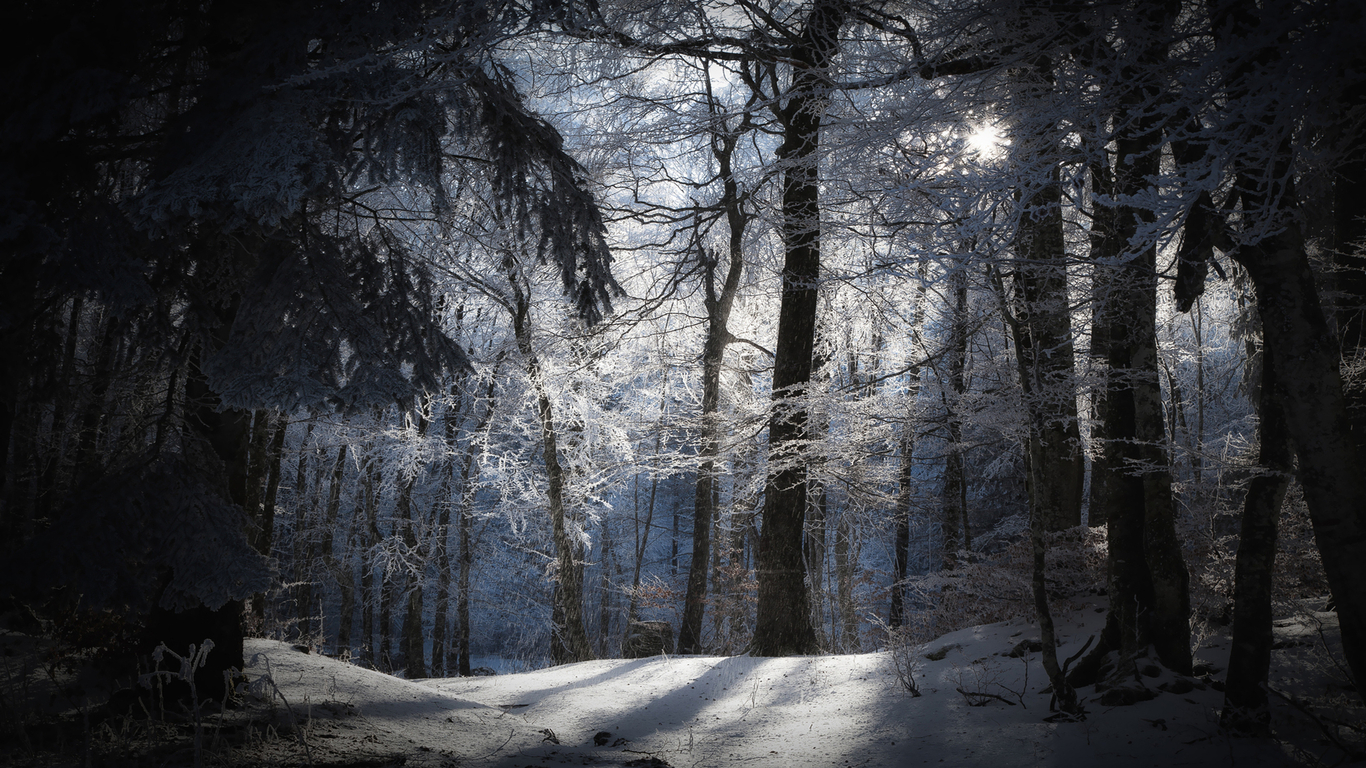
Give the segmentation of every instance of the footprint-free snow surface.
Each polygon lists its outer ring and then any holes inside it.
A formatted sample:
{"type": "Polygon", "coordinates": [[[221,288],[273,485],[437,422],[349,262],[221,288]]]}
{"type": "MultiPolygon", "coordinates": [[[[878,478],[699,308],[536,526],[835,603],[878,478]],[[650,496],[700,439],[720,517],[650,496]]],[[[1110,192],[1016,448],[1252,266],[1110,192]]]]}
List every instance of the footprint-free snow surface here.
{"type": "MultiPolygon", "coordinates": [[[[539,766],[544,765],[734,766],[906,766],[934,765],[1030,766],[1285,766],[1310,761],[1316,756],[1284,741],[1230,738],[1216,727],[1223,695],[1198,680],[1178,683],[1176,690],[1130,706],[1105,707],[1090,688],[1081,690],[1088,716],[1081,722],[1048,722],[1049,699],[1038,653],[1008,655],[1037,632],[1024,624],[992,624],[954,632],[917,649],[920,697],[912,697],[901,685],[888,653],[778,658],[674,656],[634,660],[602,660],[492,677],[405,681],[269,641],[248,641],[251,674],[269,672],[296,715],[309,721],[301,731],[319,753],[399,758],[411,765],[539,766]]],[[[1060,624],[1062,658],[1072,655],[1098,628],[1103,615],[1090,606],[1060,624]]],[[[1228,642],[1217,640],[1199,655],[1219,669],[1228,642]]],[[[1152,690],[1178,679],[1166,672],[1143,681],[1152,690]]]]}

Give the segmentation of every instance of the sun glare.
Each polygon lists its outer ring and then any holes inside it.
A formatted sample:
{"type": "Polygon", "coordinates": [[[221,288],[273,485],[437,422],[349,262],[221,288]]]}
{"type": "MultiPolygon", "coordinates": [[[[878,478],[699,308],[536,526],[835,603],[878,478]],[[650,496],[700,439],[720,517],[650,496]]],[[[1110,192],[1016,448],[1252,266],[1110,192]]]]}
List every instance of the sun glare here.
{"type": "Polygon", "coordinates": [[[973,153],[988,158],[1001,154],[1004,147],[1009,145],[1009,141],[1003,137],[995,126],[987,124],[976,125],[967,140],[968,149],[973,153]]]}

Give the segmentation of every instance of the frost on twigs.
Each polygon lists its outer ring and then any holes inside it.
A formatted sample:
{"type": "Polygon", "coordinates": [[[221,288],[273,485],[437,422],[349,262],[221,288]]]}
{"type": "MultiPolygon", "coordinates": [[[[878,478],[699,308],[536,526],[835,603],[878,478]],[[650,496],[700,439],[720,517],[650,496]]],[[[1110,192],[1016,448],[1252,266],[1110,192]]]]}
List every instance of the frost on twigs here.
{"type": "MultiPolygon", "coordinates": [[[[924,643],[961,628],[1004,621],[1032,622],[1034,618],[1031,584],[1032,552],[1027,538],[1018,537],[1004,545],[1002,551],[989,559],[963,558],[956,569],[913,578],[907,581],[908,600],[926,609],[910,612],[905,630],[913,643],[924,643]]],[[[1047,533],[1048,563],[1047,589],[1055,613],[1076,597],[1104,588],[1107,548],[1105,529],[1080,527],[1047,533]]],[[[1001,524],[1008,528],[1011,517],[1001,524]]]]}
{"type": "Polygon", "coordinates": [[[921,662],[919,657],[920,645],[913,641],[911,631],[906,627],[893,627],[882,625],[887,637],[886,650],[892,662],[898,684],[913,697],[922,696],[917,678],[921,675],[921,662]]]}

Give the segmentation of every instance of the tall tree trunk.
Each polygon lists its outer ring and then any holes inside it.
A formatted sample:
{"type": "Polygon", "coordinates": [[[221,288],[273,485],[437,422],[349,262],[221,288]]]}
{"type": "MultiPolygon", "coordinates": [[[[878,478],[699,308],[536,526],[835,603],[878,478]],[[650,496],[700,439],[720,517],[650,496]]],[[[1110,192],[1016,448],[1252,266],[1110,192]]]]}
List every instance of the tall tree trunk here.
{"type": "MultiPolygon", "coordinates": [[[[718,176],[722,181],[721,205],[727,217],[729,266],[718,294],[715,283],[717,261],[713,253],[701,252],[698,257],[706,260],[703,276],[707,317],[707,333],[702,356],[703,378],[702,421],[698,471],[694,499],[693,545],[683,612],[678,637],[678,653],[700,653],[703,618],[707,596],[707,563],[711,545],[709,531],[719,515],[715,504],[717,480],[716,460],[722,436],[722,426],[719,421],[720,379],[725,350],[731,338],[728,323],[743,271],[743,238],[747,219],[731,164],[732,155],[741,135],[750,125],[747,113],[733,130],[718,130],[712,134],[712,153],[718,164],[718,176]]],[[[717,110],[714,100],[708,103],[717,110]]]]}
{"type": "MultiPolygon", "coordinates": [[[[63,496],[62,481],[64,459],[68,452],[69,435],[67,425],[68,413],[78,387],[75,381],[75,354],[79,343],[84,296],[79,294],[72,299],[63,347],[62,360],[58,374],[57,388],[53,398],[52,424],[39,478],[34,511],[35,519],[47,518],[63,496]]],[[[174,377],[169,387],[174,390],[174,377]]]]}
{"type": "Polygon", "coordinates": [[[543,373],[530,336],[529,318],[530,300],[514,277],[514,334],[526,365],[529,380],[536,395],[537,416],[541,430],[543,459],[545,464],[548,484],[547,499],[556,557],[552,598],[552,620],[554,627],[551,643],[551,654],[554,661],[560,664],[589,660],[593,655],[583,622],[583,565],[576,558],[576,545],[570,534],[563,494],[565,473],[559,460],[557,442],[558,438],[551,401],[543,377],[543,373]]]}
{"type": "Polygon", "coordinates": [[[1235,570],[1233,629],[1221,724],[1234,732],[1269,736],[1270,714],[1266,690],[1273,639],[1272,620],[1272,596],[1277,525],[1282,503],[1288,487],[1293,462],[1284,412],[1275,386],[1277,377],[1268,358],[1263,355],[1257,399],[1260,446],[1259,457],[1260,473],[1252,479],[1246,492],[1235,570]]]}
{"type": "Polygon", "coordinates": [[[361,472],[364,533],[361,538],[363,542],[360,548],[361,586],[360,590],[362,635],[360,649],[364,659],[374,668],[379,668],[379,658],[376,653],[375,637],[376,615],[380,607],[376,601],[373,559],[381,538],[378,526],[378,457],[374,455],[373,451],[366,457],[361,472]]]}
{"type": "Polygon", "coordinates": [[[905,416],[899,448],[900,456],[893,564],[893,581],[888,624],[894,628],[902,625],[906,619],[905,596],[905,583],[909,573],[910,523],[914,508],[914,454],[916,439],[915,427],[916,405],[921,387],[922,358],[925,353],[922,334],[927,286],[927,266],[923,261],[917,273],[918,281],[915,295],[910,333],[910,359],[907,366],[907,392],[905,398],[905,416]]]}
{"type": "MultiPolygon", "coordinates": [[[[1068,295],[1061,203],[1060,167],[1055,164],[1048,174],[1047,184],[1022,190],[1019,232],[1016,237],[1015,300],[1023,337],[1017,345],[1035,383],[1033,401],[1026,404],[1027,409],[1039,412],[1039,427],[1034,437],[1041,449],[1031,453],[1044,464],[1031,476],[1043,486],[1035,489],[1044,502],[1042,524],[1049,532],[1080,525],[1085,466],[1081,450],[1076,402],[1073,342],[1068,295]]],[[[1057,155],[1055,130],[1050,124],[1039,137],[1030,137],[1045,158],[1057,155]]]]}
{"type": "MultiPolygon", "coordinates": [[[[1359,588],[1366,580],[1366,493],[1338,365],[1339,355],[1322,310],[1299,227],[1294,218],[1287,215],[1283,229],[1259,243],[1239,249],[1237,258],[1253,279],[1263,331],[1264,365],[1269,363],[1275,378],[1270,387],[1284,404],[1285,415],[1298,460],[1298,476],[1304,492],[1325,572],[1339,617],[1345,656],[1356,680],[1366,680],[1366,592],[1359,588]]],[[[1280,195],[1266,194],[1263,200],[1279,199],[1286,210],[1294,210],[1294,188],[1288,181],[1280,195]]],[[[1288,170],[1290,155],[1286,145],[1276,170],[1288,170]]],[[[1288,179],[1288,174],[1276,173],[1275,179],[1288,179]]]]}
{"type": "MultiPolygon", "coordinates": [[[[354,604],[346,598],[354,596],[353,576],[350,563],[338,558],[335,549],[334,533],[337,527],[346,462],[347,445],[343,442],[338,448],[337,455],[332,468],[319,548],[325,567],[325,572],[336,581],[342,599],[337,634],[337,653],[350,652],[351,630],[353,620],[354,604]]],[[[325,622],[320,619],[322,630],[326,631],[325,622]]],[[[343,545],[347,544],[347,537],[343,535],[343,545]]]]}
{"type": "Polygon", "coordinates": [[[956,567],[958,550],[968,550],[971,545],[971,534],[968,522],[967,493],[967,480],[965,472],[965,453],[962,443],[962,430],[961,399],[966,390],[966,355],[968,339],[967,294],[967,266],[959,264],[949,277],[951,286],[953,306],[946,352],[947,364],[947,389],[940,391],[946,413],[948,441],[942,492],[942,528],[944,532],[943,567],[948,570],[956,567]]]}
{"type": "MultiPolygon", "coordinates": [[[[1052,704],[1065,713],[1076,714],[1080,711],[1075,690],[1067,679],[1057,659],[1055,627],[1046,592],[1046,520],[1050,517],[1049,506],[1057,503],[1057,495],[1049,492],[1048,484],[1040,475],[1049,466],[1044,454],[1045,444],[1039,437],[1046,429],[1046,416],[1042,409],[1031,408],[1028,417],[1028,434],[1025,441],[1026,486],[1028,491],[1031,553],[1031,585],[1036,618],[1039,624],[1043,666],[1053,688],[1052,704]]],[[[1025,327],[1027,320],[1008,310],[1004,284],[993,269],[992,274],[1000,303],[1016,349],[1016,362],[1023,396],[1027,404],[1035,399],[1041,386],[1039,367],[1031,364],[1025,350],[1025,340],[1030,333],[1025,327]]]]}
{"type": "MultiPolygon", "coordinates": [[[[400,583],[406,585],[406,603],[399,641],[399,647],[406,679],[424,678],[428,676],[425,654],[425,640],[423,631],[424,587],[428,551],[424,545],[419,543],[416,530],[422,522],[413,520],[412,503],[412,494],[417,478],[416,473],[410,477],[401,479],[399,495],[397,501],[398,523],[403,544],[416,561],[416,570],[403,573],[400,583]]],[[[417,414],[417,439],[421,442],[425,438],[429,423],[419,410],[417,414]]]]}
{"type": "MultiPolygon", "coordinates": [[[[1366,456],[1366,137],[1359,130],[1351,138],[1345,159],[1337,165],[1334,180],[1334,286],[1340,298],[1334,312],[1343,361],[1343,369],[1351,374],[1344,378],[1344,394],[1359,456],[1366,456]]],[[[1343,98],[1356,110],[1366,104],[1366,82],[1359,82],[1349,88],[1343,98]]],[[[1356,61],[1356,71],[1361,72],[1361,61],[1356,61]]],[[[1353,12],[1359,21],[1361,12],[1359,8],[1353,12]]]]}
{"type": "Polygon", "coordinates": [[[837,588],[838,646],[844,653],[857,653],[860,649],[854,592],[855,570],[857,555],[854,551],[853,531],[847,512],[841,513],[836,524],[834,550],[837,588]]]}
{"type": "Polygon", "coordinates": [[[261,506],[267,471],[267,448],[270,438],[270,412],[263,409],[253,411],[248,441],[247,461],[246,498],[245,508],[250,522],[249,542],[259,553],[264,534],[262,529],[261,506]]]}
{"type": "MultiPolygon", "coordinates": [[[[1244,144],[1230,160],[1239,175],[1234,189],[1241,199],[1245,218],[1260,217],[1271,235],[1237,248],[1233,254],[1252,279],[1262,326],[1264,354],[1276,379],[1272,387],[1281,399],[1298,463],[1297,475],[1304,492],[1326,576],[1339,615],[1344,654],[1359,689],[1366,676],[1366,592],[1359,587],[1366,582],[1366,484],[1362,480],[1357,441],[1340,372],[1340,352],[1325,317],[1307,255],[1297,210],[1299,204],[1293,181],[1293,155],[1289,135],[1276,135],[1280,114],[1269,111],[1248,115],[1248,129],[1267,151],[1254,155],[1255,144],[1244,144]]],[[[1245,52],[1246,40],[1277,20],[1260,16],[1257,7],[1231,4],[1219,6],[1211,24],[1218,47],[1245,52]]],[[[1232,99],[1254,99],[1259,85],[1256,65],[1273,62],[1284,53],[1277,47],[1266,47],[1231,74],[1229,92],[1232,99]]]]}
{"type": "Polygon", "coordinates": [[[313,636],[312,615],[314,561],[318,553],[314,542],[312,526],[317,525],[316,512],[321,493],[321,480],[326,457],[325,449],[320,446],[310,448],[309,444],[314,427],[314,420],[310,419],[307,424],[305,433],[301,440],[297,465],[294,500],[294,535],[292,543],[293,577],[295,584],[295,618],[298,635],[303,639],[313,636]],[[310,450],[316,453],[313,471],[314,481],[310,489],[307,484],[307,458],[310,450]]]}
{"type": "MultiPolygon", "coordinates": [[[[1166,436],[1157,366],[1156,331],[1156,246],[1147,246],[1116,271],[1111,280],[1110,314],[1106,319],[1109,371],[1107,384],[1105,483],[1112,494],[1108,514],[1112,585],[1111,612],[1116,620],[1123,658],[1131,661],[1151,643],[1168,667],[1187,674],[1190,669],[1188,576],[1175,532],[1166,436]]],[[[1139,194],[1158,173],[1157,136],[1150,120],[1145,134],[1121,137],[1117,144],[1117,177],[1121,193],[1139,194]]],[[[1152,222],[1152,211],[1121,208],[1116,236],[1122,244],[1134,236],[1139,221],[1152,222]]]]}
{"type": "MultiPolygon", "coordinates": [[[[102,422],[110,410],[106,398],[113,379],[118,347],[123,339],[123,321],[106,309],[103,319],[103,332],[96,351],[84,407],[78,423],[75,468],[76,484],[86,483],[99,476],[102,466],[98,449],[102,422]]],[[[208,414],[199,399],[217,404],[217,395],[210,392],[199,373],[196,360],[191,372],[200,376],[198,381],[186,381],[187,401],[191,392],[199,398],[188,403],[187,407],[196,409],[190,417],[190,424],[198,434],[208,439],[217,456],[225,462],[228,470],[229,492],[234,503],[243,504],[242,488],[235,481],[244,468],[238,462],[244,462],[236,411],[208,414]]],[[[28,460],[28,456],[16,457],[28,460]]]]}
{"type": "MultiPolygon", "coordinates": [[[[899,446],[900,458],[898,479],[899,483],[896,508],[896,521],[894,537],[893,569],[888,624],[892,629],[902,626],[905,620],[905,589],[909,566],[910,532],[910,519],[913,512],[915,431],[908,406],[907,421],[902,427],[902,435],[899,446]]],[[[913,405],[919,389],[920,370],[911,371],[913,384],[907,398],[908,403],[913,405]]]]}
{"type": "MultiPolygon", "coordinates": [[[[642,527],[639,516],[639,487],[638,476],[636,482],[636,498],[633,507],[634,528],[633,537],[635,545],[633,573],[627,612],[627,632],[629,632],[629,625],[638,620],[639,591],[644,558],[648,548],[648,543],[654,515],[657,495],[658,479],[657,474],[652,473],[645,520],[642,527]]],[[[657,429],[654,450],[657,458],[660,454],[662,443],[662,429],[657,429]]],[[[667,400],[661,399],[661,427],[667,400]]]]}
{"type": "MultiPolygon", "coordinates": [[[[270,439],[263,452],[262,462],[266,473],[264,494],[256,532],[256,538],[253,544],[257,551],[269,558],[274,545],[274,534],[276,503],[281,477],[281,469],[284,442],[288,425],[288,415],[282,412],[277,415],[272,428],[269,418],[264,419],[263,432],[270,432],[270,439]]],[[[259,594],[252,597],[253,610],[259,622],[265,622],[267,595],[259,594]]]]}
{"type": "MultiPolygon", "coordinates": [[[[1104,490],[1109,544],[1110,612],[1102,639],[1087,662],[1095,662],[1108,651],[1121,652],[1115,679],[1129,679],[1136,658],[1153,645],[1161,662],[1177,672],[1189,674],[1192,665],[1189,628],[1189,580],[1176,531],[1156,342],[1156,244],[1149,243],[1132,252],[1141,230],[1155,220],[1154,212],[1126,202],[1114,206],[1112,242],[1100,250],[1119,255],[1117,267],[1108,270],[1097,259],[1094,270],[1100,308],[1093,339],[1103,348],[1109,367],[1102,411],[1105,455],[1092,479],[1104,490]]],[[[1138,200],[1149,194],[1160,170],[1161,126],[1150,105],[1158,98],[1159,84],[1127,68],[1118,94],[1122,109],[1115,123],[1126,126],[1116,138],[1113,189],[1118,200],[1138,200]]],[[[1165,30],[1179,9],[1174,3],[1150,6],[1130,21],[1129,37],[1148,41],[1147,47],[1135,53],[1135,61],[1157,72],[1167,59],[1165,30]]],[[[1094,672],[1098,665],[1086,662],[1078,669],[1094,672]]]]}
{"type": "Polygon", "coordinates": [[[820,220],[818,157],[821,121],[826,104],[828,83],[825,73],[839,49],[838,35],[844,23],[843,3],[836,0],[817,0],[790,52],[793,71],[788,103],[778,111],[784,127],[784,141],[777,154],[785,165],[783,184],[783,233],[785,260],[773,375],[773,408],[769,423],[770,457],[760,538],[756,627],[750,649],[755,656],[780,656],[815,652],[817,643],[811,624],[802,547],[807,483],[802,447],[807,438],[806,388],[812,371],[820,262],[820,220]]]}
{"type": "MultiPolygon", "coordinates": [[[[455,457],[459,454],[457,438],[460,433],[459,424],[463,417],[463,391],[458,384],[452,388],[455,399],[444,419],[443,429],[446,453],[437,505],[437,519],[432,531],[432,555],[436,565],[436,586],[433,629],[433,640],[431,672],[433,676],[444,676],[448,673],[450,653],[448,646],[449,600],[451,568],[449,549],[451,510],[456,504],[454,498],[455,457]]],[[[472,457],[472,448],[465,452],[472,457]]],[[[466,489],[462,481],[461,494],[466,489]]]]}
{"type": "Polygon", "coordinates": [[[1087,525],[1093,528],[1107,525],[1111,510],[1117,503],[1120,490],[1110,482],[1114,475],[1107,462],[1111,437],[1106,430],[1115,417],[1111,412],[1109,399],[1108,342],[1116,334],[1111,324],[1115,313],[1110,305],[1113,300],[1113,265],[1124,248],[1117,231],[1116,207],[1098,201],[1115,199],[1117,191],[1109,153],[1102,147],[1091,147],[1092,154],[1097,156],[1089,164],[1091,215],[1090,242],[1092,329],[1089,353],[1091,368],[1090,406],[1092,415],[1090,485],[1087,507],[1087,525]]]}

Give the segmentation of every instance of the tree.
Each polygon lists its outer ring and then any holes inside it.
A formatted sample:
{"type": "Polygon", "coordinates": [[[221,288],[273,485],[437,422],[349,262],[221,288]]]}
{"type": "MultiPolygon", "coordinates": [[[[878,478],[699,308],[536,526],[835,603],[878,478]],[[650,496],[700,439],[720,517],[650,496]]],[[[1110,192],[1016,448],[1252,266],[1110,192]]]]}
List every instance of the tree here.
{"type": "MultiPolygon", "coordinates": [[[[105,349],[143,349],[135,367],[109,368],[98,392],[122,375],[157,380],[171,429],[157,423],[155,440],[129,440],[91,471],[52,508],[80,531],[177,531],[195,542],[226,535],[223,548],[195,549],[197,561],[165,561],[173,546],[104,547],[52,574],[59,581],[148,562],[122,589],[84,589],[86,598],[135,615],[154,609],[222,609],[228,619],[203,619],[203,630],[241,636],[234,601],[262,591],[268,568],[239,545],[242,510],[253,498],[246,445],[251,410],[264,407],[354,410],[410,399],[465,362],[437,319],[429,274],[401,236],[399,221],[419,219],[448,205],[442,178],[452,143],[483,152],[495,189],[521,227],[538,231],[541,255],[557,264],[566,289],[586,317],[595,317],[611,289],[606,248],[592,236],[597,209],[555,133],[535,120],[483,58],[492,36],[544,22],[510,5],[444,9],[270,5],[141,6],[132,12],[79,2],[72,7],[24,6],[15,22],[29,33],[10,47],[3,122],[4,252],[2,302],[11,309],[0,342],[7,357],[38,363],[8,369],[0,395],[0,439],[9,450],[16,420],[27,425],[44,405],[37,378],[52,366],[41,331],[73,294],[109,309],[105,349]],[[109,481],[141,483],[161,500],[102,511],[79,499],[109,481]],[[185,494],[222,503],[197,502],[204,519],[179,520],[185,494]],[[187,479],[171,487],[154,479],[171,475],[187,479]],[[543,170],[553,183],[535,184],[543,170]]],[[[19,523],[37,508],[15,495],[6,462],[0,484],[10,496],[5,515],[19,523]]],[[[242,663],[239,643],[225,636],[205,676],[242,663]]],[[[121,435],[142,435],[146,428],[121,411],[121,435]]],[[[74,543],[47,537],[29,550],[72,549],[74,543]]],[[[152,619],[154,625],[191,624],[186,615],[152,619]]]]}

